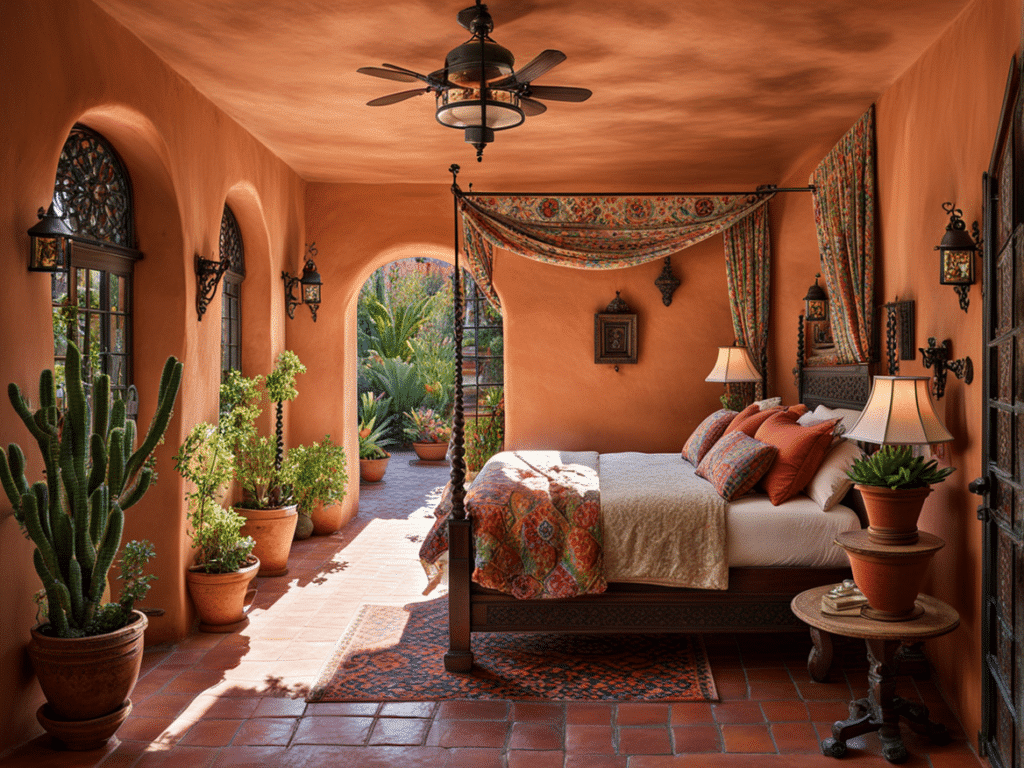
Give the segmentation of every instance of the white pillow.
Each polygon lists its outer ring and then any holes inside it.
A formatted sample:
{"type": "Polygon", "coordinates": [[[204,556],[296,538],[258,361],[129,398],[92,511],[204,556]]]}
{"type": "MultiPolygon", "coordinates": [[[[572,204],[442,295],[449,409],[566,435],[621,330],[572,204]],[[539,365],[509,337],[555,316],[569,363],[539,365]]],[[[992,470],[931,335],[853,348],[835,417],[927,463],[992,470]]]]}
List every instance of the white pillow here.
{"type": "Polygon", "coordinates": [[[823,405],[818,405],[815,410],[802,415],[796,422],[801,425],[807,426],[838,418],[842,420],[836,433],[844,434],[850,432],[861,416],[861,411],[846,409],[831,409],[823,405]]]}
{"type": "Polygon", "coordinates": [[[805,494],[815,501],[823,511],[830,511],[843,499],[854,483],[847,475],[847,471],[853,464],[855,460],[864,454],[854,441],[843,439],[833,446],[804,490],[805,494]]]}
{"type": "Polygon", "coordinates": [[[778,396],[754,402],[753,404],[758,406],[760,412],[773,407],[781,405],[782,400],[781,396],[778,396]]]}

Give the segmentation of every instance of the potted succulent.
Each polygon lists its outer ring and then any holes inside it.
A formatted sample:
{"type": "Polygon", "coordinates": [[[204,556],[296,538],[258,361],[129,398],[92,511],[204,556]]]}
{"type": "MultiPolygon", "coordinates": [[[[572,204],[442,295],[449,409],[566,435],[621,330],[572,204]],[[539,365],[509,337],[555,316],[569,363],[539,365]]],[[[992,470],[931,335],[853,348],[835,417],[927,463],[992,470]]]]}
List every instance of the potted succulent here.
{"type": "Polygon", "coordinates": [[[187,494],[189,532],[196,551],[196,561],[186,572],[186,582],[200,618],[199,630],[206,632],[228,633],[248,624],[247,609],[256,594],[250,585],[259,568],[259,559],[252,554],[255,544],[253,538],[240,533],[246,518],[222,506],[222,490],[233,477],[234,467],[230,441],[224,432],[215,425],[200,423],[192,429],[174,457],[176,469],[193,487],[187,494]]]}
{"type": "Polygon", "coordinates": [[[285,350],[280,356],[273,372],[266,377],[264,391],[260,392],[261,377],[247,378],[232,370],[221,387],[222,426],[231,441],[234,458],[234,478],[242,489],[243,499],[233,509],[247,519],[241,534],[253,537],[256,543],[253,553],[260,561],[259,576],[282,576],[288,573],[287,562],[297,523],[297,509],[292,497],[291,465],[283,461],[282,403],[296,396],[295,375],[305,370],[294,354],[285,350]],[[263,394],[277,405],[277,433],[275,438],[258,435],[256,421],[262,411],[260,405],[263,394]]]}
{"type": "Polygon", "coordinates": [[[955,470],[951,467],[938,468],[936,460],[926,461],[922,456],[915,456],[910,446],[883,445],[876,453],[857,459],[847,473],[863,497],[869,523],[868,531],[873,541],[885,544],[913,544],[917,539],[917,522],[925,500],[932,490],[931,486],[942,481],[955,470]]]}
{"type": "Polygon", "coordinates": [[[452,431],[451,424],[429,407],[420,407],[403,414],[405,421],[404,434],[412,443],[415,451],[420,460],[427,461],[444,461],[452,431]]]}
{"type": "Polygon", "coordinates": [[[335,532],[346,522],[341,504],[346,494],[348,479],[344,447],[333,443],[327,434],[321,443],[314,442],[311,446],[298,446],[288,451],[288,461],[293,465],[293,488],[299,513],[311,520],[312,534],[327,535],[335,532]]]}
{"type": "Polygon", "coordinates": [[[45,729],[72,749],[91,749],[105,744],[131,711],[130,696],[140,669],[147,616],[132,607],[146,593],[149,578],[141,575],[142,565],[153,552],[147,544],[131,543],[125,547],[121,568],[127,584],[118,603],[102,602],[109,571],[121,546],[125,511],[141,500],[154,479],[153,452],[166,430],[181,382],[182,364],[170,356],[163,369],[155,413],[141,444],[136,445],[136,424],[127,418],[124,400],[111,401],[109,376],[99,374],[93,382],[91,408],[87,401],[79,349],[69,343],[65,363],[64,404],[58,404],[53,370],[44,370],[39,379],[39,408],[33,412],[16,384],[9,384],[8,395],[15,410],[37,442],[43,459],[46,482],[27,483],[25,455],[17,444],[10,444],[6,456],[0,451],[0,481],[19,521],[35,545],[34,564],[44,588],[47,621],[34,629],[28,650],[47,701],[36,714],[45,729]]]}
{"type": "Polygon", "coordinates": [[[848,537],[837,540],[848,554],[855,583],[867,599],[870,617],[882,620],[907,620],[920,614],[916,599],[931,559],[944,543],[935,536],[919,536],[917,520],[933,484],[943,481],[954,468],[938,468],[935,460],[925,462],[923,457],[914,455],[911,447],[885,445],[873,454],[856,460],[847,473],[862,496],[868,518],[867,543],[848,537]]]}
{"type": "Polygon", "coordinates": [[[382,480],[391,455],[385,448],[394,444],[394,440],[386,434],[394,416],[385,414],[386,397],[376,398],[372,392],[364,392],[360,398],[360,420],[358,433],[360,466],[360,479],[366,482],[378,482],[382,480]]]}

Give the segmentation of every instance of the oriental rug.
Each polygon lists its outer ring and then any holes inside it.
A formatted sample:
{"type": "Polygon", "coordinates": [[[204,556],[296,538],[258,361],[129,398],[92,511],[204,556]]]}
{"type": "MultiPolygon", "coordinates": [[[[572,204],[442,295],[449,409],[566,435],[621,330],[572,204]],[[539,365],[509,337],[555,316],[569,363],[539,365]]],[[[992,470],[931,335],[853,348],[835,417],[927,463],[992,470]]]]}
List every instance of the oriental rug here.
{"type": "Polygon", "coordinates": [[[433,701],[447,699],[493,699],[571,701],[715,701],[719,699],[701,638],[678,634],[640,635],[636,634],[580,635],[517,633],[473,633],[474,666],[470,674],[446,673],[442,660],[448,646],[447,600],[443,598],[401,606],[363,605],[307,696],[307,701],[433,701]]]}

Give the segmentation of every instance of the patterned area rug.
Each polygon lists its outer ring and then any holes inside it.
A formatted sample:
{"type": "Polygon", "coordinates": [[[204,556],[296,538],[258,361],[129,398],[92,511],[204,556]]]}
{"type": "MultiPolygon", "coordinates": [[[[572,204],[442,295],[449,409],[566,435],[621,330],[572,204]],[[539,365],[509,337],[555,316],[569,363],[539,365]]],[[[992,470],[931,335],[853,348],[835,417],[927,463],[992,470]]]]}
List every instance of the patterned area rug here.
{"type": "Polygon", "coordinates": [[[447,673],[442,664],[447,645],[447,603],[445,598],[403,606],[364,605],[325,666],[306,699],[310,701],[430,701],[446,699],[483,699],[607,701],[715,701],[719,699],[701,638],[677,634],[641,635],[580,635],[487,633],[473,634],[474,666],[470,674],[447,673]]]}

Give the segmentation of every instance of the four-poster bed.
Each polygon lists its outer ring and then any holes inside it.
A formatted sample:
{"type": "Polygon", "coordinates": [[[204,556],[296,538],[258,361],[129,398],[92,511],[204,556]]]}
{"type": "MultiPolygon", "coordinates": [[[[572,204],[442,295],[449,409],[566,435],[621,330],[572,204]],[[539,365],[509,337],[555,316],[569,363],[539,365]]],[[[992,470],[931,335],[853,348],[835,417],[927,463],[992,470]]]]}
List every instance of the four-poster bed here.
{"type": "MultiPolygon", "coordinates": [[[[790,601],[797,594],[813,586],[837,582],[849,577],[849,568],[843,564],[824,567],[728,567],[728,589],[699,589],[609,580],[603,592],[563,598],[524,599],[473,583],[475,563],[473,526],[467,510],[462,377],[456,375],[452,449],[451,511],[447,519],[448,585],[450,647],[444,662],[448,671],[468,671],[472,666],[471,636],[473,632],[552,632],[597,633],[642,632],[802,631],[803,625],[790,612],[790,601]]],[[[720,209],[711,210],[703,196],[696,207],[697,225],[678,238],[659,244],[642,254],[647,259],[660,258],[698,240],[725,231],[738,221],[759,222],[727,240],[727,250],[738,240],[753,260],[767,261],[757,248],[766,248],[766,220],[763,204],[779,189],[766,188],[734,200],[722,195],[713,201],[720,209]],[[727,211],[709,226],[707,219],[721,213],[721,207],[727,211]],[[750,214],[761,210],[759,218],[750,214]]],[[[739,275],[747,266],[729,274],[736,336],[753,348],[763,363],[767,332],[766,314],[767,282],[740,285],[739,275]]],[[[468,269],[486,294],[494,291],[490,283],[489,243],[479,233],[500,220],[499,216],[483,221],[478,215],[473,229],[467,228],[468,269]]],[[[457,166],[452,166],[455,207],[455,264],[459,275],[459,213],[465,223],[479,213],[456,184],[457,166]]],[[[455,279],[456,339],[456,371],[461,370],[462,281],[455,279]]],[[[830,400],[826,394],[816,395],[813,404],[857,409],[866,399],[868,386],[862,399],[845,398],[840,402],[830,400]]],[[[858,382],[842,390],[858,391],[867,367],[856,367],[831,373],[858,382]]],[[[509,232],[494,235],[501,246],[517,252],[509,232]]],[[[556,249],[566,243],[560,230],[554,237],[556,249]]],[[[815,373],[804,373],[800,381],[814,381],[815,373]]],[[[617,260],[617,267],[640,262],[617,260]]]]}

